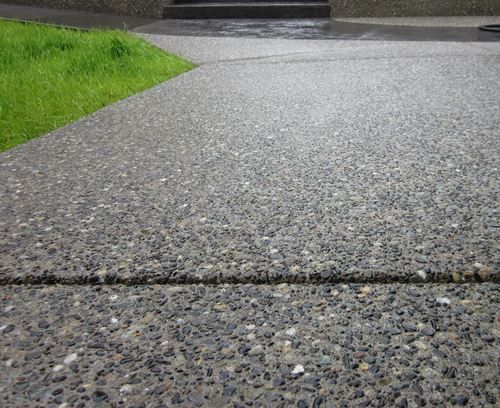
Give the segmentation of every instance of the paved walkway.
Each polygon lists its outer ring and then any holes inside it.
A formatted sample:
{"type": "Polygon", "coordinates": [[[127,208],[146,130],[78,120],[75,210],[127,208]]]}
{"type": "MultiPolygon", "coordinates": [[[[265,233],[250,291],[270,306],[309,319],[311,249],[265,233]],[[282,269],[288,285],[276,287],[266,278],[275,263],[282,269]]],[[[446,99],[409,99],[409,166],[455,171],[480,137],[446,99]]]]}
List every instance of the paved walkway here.
{"type": "Polygon", "coordinates": [[[452,17],[386,17],[378,18],[374,17],[356,18],[337,18],[334,20],[338,21],[379,25],[393,25],[402,26],[425,27],[474,27],[476,28],[482,25],[499,24],[500,22],[500,16],[456,16],[452,17]]]}
{"type": "Polygon", "coordinates": [[[286,20],[274,19],[249,19],[179,20],[158,20],[135,17],[113,15],[65,9],[55,9],[4,4],[0,4],[0,18],[7,18],[88,29],[93,28],[120,28],[145,33],[170,35],[265,38],[296,39],[315,39],[409,41],[452,41],[473,42],[500,41],[500,34],[478,30],[478,25],[498,22],[498,17],[454,17],[408,18],[346,19],[291,19],[286,20]]]}
{"type": "Polygon", "coordinates": [[[494,244],[498,236],[496,170],[498,134],[500,123],[498,96],[498,44],[306,41],[146,36],[156,44],[200,63],[201,67],[153,89],[109,107],[74,124],[2,155],[0,185],[5,210],[1,213],[3,261],[1,280],[8,284],[20,280],[44,283],[48,274],[55,282],[80,283],[96,280],[149,283],[304,282],[411,282],[419,279],[418,270],[426,274],[427,281],[446,282],[469,276],[477,262],[493,268],[498,253],[494,244]]]}
{"type": "Polygon", "coordinates": [[[155,34],[193,36],[265,38],[288,39],[314,39],[323,40],[327,39],[371,41],[375,40],[392,41],[434,41],[473,42],[500,41],[500,33],[487,32],[477,29],[482,21],[491,23],[492,19],[474,19],[478,24],[473,26],[470,18],[455,18],[451,20],[456,24],[461,24],[466,26],[447,26],[449,19],[444,17],[443,26],[437,26],[436,18],[432,20],[433,26],[426,26],[419,20],[412,25],[406,20],[401,20],[401,25],[395,25],[393,18],[382,18],[369,23],[352,19],[345,21],[328,19],[262,20],[255,19],[249,20],[240,19],[196,20],[159,20],[143,26],[137,27],[134,31],[155,34]]]}
{"type": "Polygon", "coordinates": [[[189,37],[144,34],[149,41],[201,64],[197,69],[0,155],[0,278],[3,284],[0,290],[0,385],[2,406],[114,403],[174,406],[414,406],[447,405],[495,406],[499,398],[497,369],[499,325],[498,310],[498,130],[500,126],[498,43],[386,42],[189,37]]]}

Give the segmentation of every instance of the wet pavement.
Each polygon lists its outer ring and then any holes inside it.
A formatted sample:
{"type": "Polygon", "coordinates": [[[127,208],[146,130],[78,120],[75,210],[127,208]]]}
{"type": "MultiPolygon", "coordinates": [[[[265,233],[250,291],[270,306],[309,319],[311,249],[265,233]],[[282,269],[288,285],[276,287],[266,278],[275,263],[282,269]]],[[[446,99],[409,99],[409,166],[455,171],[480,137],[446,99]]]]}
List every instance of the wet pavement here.
{"type": "Polygon", "coordinates": [[[229,37],[270,38],[278,39],[367,40],[402,41],[448,41],[473,42],[500,41],[500,33],[483,32],[476,27],[425,27],[401,26],[378,24],[364,24],[338,21],[330,19],[261,20],[229,19],[220,19],[218,20],[162,20],[135,29],[136,32],[155,34],[189,36],[229,37]]]}
{"type": "Polygon", "coordinates": [[[409,26],[426,27],[477,27],[488,24],[495,24],[500,22],[500,16],[455,16],[445,17],[439,16],[441,17],[387,17],[343,18],[336,18],[334,20],[355,23],[364,23],[378,25],[378,24],[387,25],[409,26]]]}
{"type": "MultiPolygon", "coordinates": [[[[85,406],[235,407],[332,407],[497,406],[500,397],[498,369],[499,311],[498,130],[500,126],[500,43],[488,42],[316,40],[294,39],[292,23],[274,22],[281,38],[248,38],[249,23],[207,22],[197,34],[222,31],[223,35],[195,36],[194,22],[183,22],[186,35],[139,34],[154,44],[200,64],[198,68],[0,155],[0,406],[85,406]]],[[[160,31],[172,22],[152,23],[160,31]]]]}
{"type": "Polygon", "coordinates": [[[5,210],[0,213],[1,281],[5,283],[208,283],[407,282],[498,281],[498,243],[497,131],[500,127],[498,43],[476,43],[295,40],[154,36],[146,38],[161,47],[194,60],[202,66],[150,90],[121,101],[75,123],[2,154],[0,166],[0,195],[5,210]]]}
{"type": "MultiPolygon", "coordinates": [[[[460,27],[461,17],[453,17],[453,26],[438,26],[438,18],[433,18],[431,26],[425,26],[422,19],[414,26],[408,23],[408,19],[403,19],[400,25],[394,25],[394,19],[371,19],[377,24],[359,23],[352,21],[340,21],[329,19],[229,19],[207,20],[180,20],[170,19],[158,20],[135,17],[121,16],[70,10],[59,10],[44,8],[0,4],[0,17],[80,28],[111,28],[126,29],[141,33],[184,36],[295,39],[379,40],[392,41],[441,41],[480,42],[500,41],[500,33],[484,32],[471,25],[472,17],[461,18],[466,27],[460,27]]],[[[444,18],[443,25],[448,20],[444,18]]],[[[484,20],[477,18],[479,22],[484,20]]]]}

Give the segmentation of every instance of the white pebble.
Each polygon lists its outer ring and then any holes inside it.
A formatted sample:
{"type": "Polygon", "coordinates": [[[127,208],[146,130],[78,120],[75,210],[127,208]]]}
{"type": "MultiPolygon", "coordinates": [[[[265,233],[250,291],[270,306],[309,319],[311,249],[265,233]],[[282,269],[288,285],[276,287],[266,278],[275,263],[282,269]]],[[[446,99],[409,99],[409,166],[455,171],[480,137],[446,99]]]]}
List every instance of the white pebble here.
{"type": "Polygon", "coordinates": [[[296,330],[295,328],[291,328],[287,330],[286,331],[285,333],[289,336],[295,336],[296,334],[296,330]]]}
{"type": "Polygon", "coordinates": [[[132,387],[129,385],[125,385],[121,387],[119,391],[121,395],[122,394],[128,394],[132,392],[132,387]]]}
{"type": "Polygon", "coordinates": [[[55,372],[59,371],[64,368],[62,365],[57,365],[53,367],[53,371],[55,372]]]}
{"type": "Polygon", "coordinates": [[[436,302],[443,306],[446,305],[450,305],[451,302],[449,298],[443,297],[438,297],[436,300],[436,302]]]}
{"type": "Polygon", "coordinates": [[[292,373],[293,374],[301,374],[305,372],[303,371],[305,371],[303,366],[301,365],[296,365],[293,370],[292,373]]]}
{"type": "Polygon", "coordinates": [[[73,353],[69,355],[64,359],[64,364],[68,365],[70,364],[77,359],[78,356],[77,353],[73,353]]]}
{"type": "Polygon", "coordinates": [[[417,274],[422,280],[426,280],[426,276],[427,276],[424,270],[419,270],[418,269],[417,274]]]}
{"type": "Polygon", "coordinates": [[[113,318],[110,319],[112,320],[110,320],[112,324],[117,324],[118,322],[118,318],[117,320],[114,316],[113,318]]]}

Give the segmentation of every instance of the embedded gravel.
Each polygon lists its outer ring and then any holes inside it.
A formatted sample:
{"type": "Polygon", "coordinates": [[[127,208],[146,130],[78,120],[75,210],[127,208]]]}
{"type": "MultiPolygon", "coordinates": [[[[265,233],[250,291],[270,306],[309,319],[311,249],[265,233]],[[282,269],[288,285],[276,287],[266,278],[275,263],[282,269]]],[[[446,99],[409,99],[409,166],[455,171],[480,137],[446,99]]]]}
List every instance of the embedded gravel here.
{"type": "MultiPolygon", "coordinates": [[[[326,64],[330,61],[351,60],[357,64],[363,64],[363,60],[386,60],[394,57],[394,69],[401,60],[412,58],[415,64],[419,63],[419,57],[434,57],[438,59],[449,57],[462,57],[466,58],[492,56],[497,57],[500,53],[500,43],[436,42],[416,41],[366,41],[278,39],[222,37],[209,37],[158,35],[143,33],[137,34],[161,48],[182,56],[200,64],[238,60],[247,64],[263,62],[289,62],[306,61],[311,63],[321,61],[326,64]]],[[[311,79],[314,73],[305,73],[303,88],[308,88],[307,79],[311,79]]],[[[329,68],[335,73],[335,66],[329,68]]],[[[280,71],[280,66],[276,66],[276,70],[280,71]]],[[[259,77],[259,82],[266,79],[259,77]]],[[[336,80],[332,74],[331,80],[336,80]]]]}
{"type": "Polygon", "coordinates": [[[498,369],[500,324],[498,286],[493,284],[471,285],[338,285],[311,286],[289,285],[266,286],[244,285],[214,287],[178,286],[5,286],[0,289],[0,406],[45,406],[76,407],[93,406],[238,407],[336,407],[497,406],[500,397],[498,369]]]}
{"type": "Polygon", "coordinates": [[[270,407],[498,406],[499,397],[499,287],[494,283],[471,284],[467,281],[498,281],[498,157],[500,45],[492,44],[296,41],[146,36],[151,42],[202,63],[201,67],[150,90],[106,108],[71,125],[0,155],[0,406],[57,406],[61,408],[93,406],[270,407]],[[452,281],[463,285],[431,283],[452,281]]]}
{"type": "MultiPolygon", "coordinates": [[[[325,41],[333,50],[316,50],[313,43],[310,54],[295,54],[294,47],[303,52],[303,42],[268,40],[279,56],[228,61],[223,59],[202,66],[155,88],[104,109],[83,120],[0,155],[0,249],[2,256],[0,279],[1,283],[203,283],[405,282],[498,281],[498,154],[500,121],[498,45],[420,43],[413,53],[409,45],[401,58],[396,55],[405,44],[343,42],[325,41]]],[[[178,49],[184,40],[158,36],[157,43],[178,41],[178,49]]]]}

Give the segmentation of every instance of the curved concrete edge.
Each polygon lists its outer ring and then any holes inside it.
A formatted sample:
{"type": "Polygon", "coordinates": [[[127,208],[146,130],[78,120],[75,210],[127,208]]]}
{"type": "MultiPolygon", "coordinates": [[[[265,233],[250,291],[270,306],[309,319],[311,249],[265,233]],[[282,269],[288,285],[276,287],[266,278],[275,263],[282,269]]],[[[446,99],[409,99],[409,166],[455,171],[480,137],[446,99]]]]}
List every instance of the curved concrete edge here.
{"type": "Polygon", "coordinates": [[[369,17],[347,18],[335,18],[334,21],[348,23],[377,25],[400,26],[423,27],[448,27],[465,28],[476,27],[488,24],[495,24],[500,22],[500,16],[448,16],[444,17],[369,17]]]}
{"type": "Polygon", "coordinates": [[[158,34],[172,36],[199,37],[218,37],[316,40],[362,40],[385,41],[428,41],[451,42],[484,42],[499,41],[500,37],[497,33],[484,32],[475,27],[420,27],[374,24],[360,24],[352,22],[342,22],[330,19],[310,19],[306,20],[280,19],[224,19],[202,20],[174,20],[160,20],[153,23],[135,28],[134,32],[146,34],[158,34]]]}

